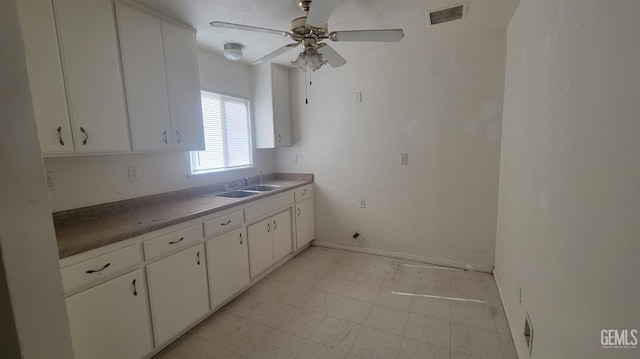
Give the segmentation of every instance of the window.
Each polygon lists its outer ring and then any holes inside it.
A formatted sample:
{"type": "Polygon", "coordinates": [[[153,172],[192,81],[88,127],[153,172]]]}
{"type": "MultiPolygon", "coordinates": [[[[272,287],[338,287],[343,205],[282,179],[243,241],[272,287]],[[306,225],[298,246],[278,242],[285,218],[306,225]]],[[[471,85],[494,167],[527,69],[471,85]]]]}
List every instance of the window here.
{"type": "Polygon", "coordinates": [[[205,143],[205,151],[191,151],[191,173],[196,174],[252,166],[252,150],[250,133],[249,104],[248,99],[233,97],[202,90],[201,95],[205,143]]]}

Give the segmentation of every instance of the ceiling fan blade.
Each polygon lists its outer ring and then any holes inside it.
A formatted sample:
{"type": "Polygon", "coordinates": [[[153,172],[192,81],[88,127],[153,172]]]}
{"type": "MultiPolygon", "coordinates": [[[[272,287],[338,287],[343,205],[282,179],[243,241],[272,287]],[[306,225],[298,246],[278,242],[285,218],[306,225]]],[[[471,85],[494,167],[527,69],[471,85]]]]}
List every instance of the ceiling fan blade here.
{"type": "Polygon", "coordinates": [[[322,28],[326,25],[329,18],[333,12],[337,4],[338,0],[313,0],[310,7],[308,14],[307,13],[306,25],[316,28],[322,28]]]}
{"type": "Polygon", "coordinates": [[[214,21],[209,24],[213,27],[225,28],[229,29],[258,32],[273,34],[283,36],[289,36],[293,34],[287,31],[283,31],[265,28],[251,26],[232,23],[223,22],[219,21],[214,21]]]}
{"type": "Polygon", "coordinates": [[[296,47],[300,44],[298,43],[292,43],[284,46],[276,50],[269,54],[254,62],[253,65],[258,65],[269,61],[275,58],[296,47]]]}
{"type": "Polygon", "coordinates": [[[347,61],[331,47],[325,43],[324,45],[316,50],[318,51],[329,64],[334,68],[344,65],[347,61]]]}
{"type": "Polygon", "coordinates": [[[329,38],[334,41],[350,41],[373,42],[399,42],[404,36],[403,29],[390,29],[388,30],[365,30],[343,31],[338,31],[330,33],[329,38]]]}

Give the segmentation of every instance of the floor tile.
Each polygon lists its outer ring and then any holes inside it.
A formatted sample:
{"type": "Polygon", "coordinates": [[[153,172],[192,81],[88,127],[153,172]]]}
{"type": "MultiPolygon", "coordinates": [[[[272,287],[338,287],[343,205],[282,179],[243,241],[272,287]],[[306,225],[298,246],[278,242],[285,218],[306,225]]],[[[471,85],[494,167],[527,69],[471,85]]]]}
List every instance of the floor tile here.
{"type": "Polygon", "coordinates": [[[292,278],[288,280],[289,285],[290,284],[296,285],[307,288],[311,288],[315,287],[318,283],[325,275],[319,273],[302,270],[294,274],[292,278]]]}
{"type": "Polygon", "coordinates": [[[257,296],[249,294],[245,292],[245,293],[239,296],[235,299],[223,307],[221,310],[238,316],[245,317],[258,308],[267,298],[257,296]]]}
{"type": "Polygon", "coordinates": [[[288,304],[269,299],[267,299],[257,307],[254,311],[247,315],[247,319],[266,325],[273,328],[277,327],[287,314],[292,312],[295,308],[293,305],[288,304]]]}
{"type": "Polygon", "coordinates": [[[315,311],[326,314],[330,311],[335,301],[335,295],[330,293],[314,289],[310,289],[305,293],[303,294],[300,300],[297,304],[297,306],[307,309],[315,311]]]}
{"type": "Polygon", "coordinates": [[[201,359],[239,359],[243,358],[241,355],[237,354],[205,340],[188,334],[186,334],[169,347],[153,357],[155,359],[192,359],[196,358],[201,359]]]}
{"type": "Polygon", "coordinates": [[[392,308],[374,304],[368,314],[363,324],[365,326],[377,329],[394,334],[402,336],[403,335],[408,316],[408,312],[402,311],[392,308]]]}
{"type": "Polygon", "coordinates": [[[375,359],[397,358],[401,347],[402,337],[397,335],[371,328],[363,327],[360,331],[349,353],[362,358],[375,359]]]}
{"type": "Polygon", "coordinates": [[[511,334],[508,322],[506,316],[505,312],[499,311],[501,312],[498,312],[494,319],[495,319],[495,323],[498,334],[507,336],[511,336],[511,334]]]}
{"type": "Polygon", "coordinates": [[[309,341],[303,350],[299,354],[297,358],[300,359],[345,359],[348,354],[312,341],[309,341]]]}
{"type": "Polygon", "coordinates": [[[473,357],[468,355],[453,351],[451,353],[451,359],[477,359],[477,357],[473,357]]]}
{"type": "Polygon", "coordinates": [[[348,282],[347,288],[343,291],[343,295],[357,299],[369,302],[373,302],[380,288],[380,286],[364,283],[354,281],[348,282]]]}
{"type": "Polygon", "coordinates": [[[451,304],[451,321],[457,323],[462,324],[476,328],[486,330],[497,333],[496,325],[494,319],[497,315],[497,308],[494,307],[486,303],[462,302],[458,301],[453,301],[451,304]]]}
{"type": "Polygon", "coordinates": [[[314,334],[311,339],[315,342],[344,352],[348,352],[356,338],[361,326],[351,322],[328,316],[327,316],[320,325],[314,334]]]}
{"type": "Polygon", "coordinates": [[[406,337],[444,348],[450,348],[450,322],[414,313],[410,313],[408,319],[405,330],[404,335],[406,337]]]}
{"type": "Polygon", "coordinates": [[[264,339],[251,354],[249,358],[256,359],[295,359],[297,356],[307,344],[307,340],[294,335],[277,330],[274,330],[264,337],[264,339]]]}
{"type": "Polygon", "coordinates": [[[358,324],[363,324],[372,305],[371,303],[347,297],[335,295],[330,295],[328,299],[332,303],[328,314],[331,316],[357,323],[358,324]]]}
{"type": "Polygon", "coordinates": [[[451,349],[454,351],[481,359],[489,359],[502,358],[501,348],[498,335],[487,331],[455,323],[451,323],[451,349]]]}
{"type": "Polygon", "coordinates": [[[413,297],[411,306],[409,312],[420,314],[447,321],[450,321],[451,317],[451,301],[446,299],[431,298],[423,297],[413,297]]]}
{"type": "Polygon", "coordinates": [[[518,359],[518,356],[515,348],[514,343],[510,335],[509,336],[499,335],[499,339],[500,343],[501,351],[503,355],[504,359],[518,359]]]}
{"type": "Polygon", "coordinates": [[[453,278],[451,284],[451,296],[460,298],[469,299],[482,300],[488,303],[488,293],[484,279],[469,279],[453,278]]]}
{"type": "Polygon", "coordinates": [[[194,335],[239,354],[247,356],[254,351],[254,350],[272,330],[264,325],[223,312],[219,312],[203,322],[190,332],[194,335]]]}
{"type": "Polygon", "coordinates": [[[284,319],[277,325],[277,329],[305,338],[310,338],[323,320],[326,315],[322,313],[313,311],[298,307],[291,312],[285,315],[284,319]]]}
{"type": "Polygon", "coordinates": [[[405,311],[409,311],[412,303],[413,297],[409,296],[404,296],[392,293],[394,289],[384,287],[379,289],[377,294],[374,300],[374,303],[401,310],[405,311]]]}
{"type": "Polygon", "coordinates": [[[353,280],[359,273],[355,267],[339,264],[334,264],[330,270],[325,275],[346,280],[353,280]]]}
{"type": "Polygon", "coordinates": [[[324,276],[317,284],[314,289],[316,289],[336,294],[342,295],[347,289],[351,282],[343,279],[328,276],[324,276]]]}
{"type": "Polygon", "coordinates": [[[399,355],[399,359],[450,359],[450,351],[446,349],[435,346],[422,342],[407,338],[403,338],[401,347],[399,355]]]}
{"type": "Polygon", "coordinates": [[[300,286],[285,283],[276,290],[269,293],[266,298],[268,298],[285,303],[295,305],[300,301],[308,289],[300,286]]]}
{"type": "Polygon", "coordinates": [[[384,281],[388,279],[390,274],[386,271],[381,271],[362,270],[352,279],[355,281],[374,285],[381,286],[384,281]]]}

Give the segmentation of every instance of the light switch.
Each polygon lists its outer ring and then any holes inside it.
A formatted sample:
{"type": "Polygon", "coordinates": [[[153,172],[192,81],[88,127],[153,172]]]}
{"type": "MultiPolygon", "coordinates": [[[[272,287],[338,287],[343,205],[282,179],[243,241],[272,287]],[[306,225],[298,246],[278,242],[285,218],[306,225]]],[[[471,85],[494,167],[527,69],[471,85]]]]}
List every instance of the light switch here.
{"type": "Polygon", "coordinates": [[[364,198],[360,200],[360,205],[359,203],[360,208],[366,208],[366,198],[365,200],[364,198]]]}
{"type": "Polygon", "coordinates": [[[406,153],[401,153],[401,159],[400,164],[403,165],[407,165],[408,163],[408,154],[406,153]]]}
{"type": "Polygon", "coordinates": [[[292,155],[291,160],[292,160],[292,164],[297,164],[298,162],[298,156],[296,155],[292,155]]]}
{"type": "Polygon", "coordinates": [[[357,103],[361,103],[362,101],[362,93],[360,92],[356,92],[354,98],[354,102],[357,103]]]}

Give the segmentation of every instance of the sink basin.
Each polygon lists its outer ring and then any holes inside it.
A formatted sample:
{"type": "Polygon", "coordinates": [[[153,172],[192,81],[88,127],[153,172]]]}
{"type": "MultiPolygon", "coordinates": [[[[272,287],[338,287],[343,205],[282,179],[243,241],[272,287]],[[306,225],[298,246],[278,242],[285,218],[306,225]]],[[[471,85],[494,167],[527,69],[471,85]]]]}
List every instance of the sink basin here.
{"type": "Polygon", "coordinates": [[[254,186],[245,187],[244,190],[251,191],[258,191],[262,192],[265,191],[269,191],[274,190],[280,187],[281,186],[263,185],[252,185],[254,186]]]}
{"type": "Polygon", "coordinates": [[[253,195],[255,195],[258,193],[239,190],[235,190],[233,191],[225,192],[217,194],[215,194],[216,197],[237,198],[241,198],[253,195]]]}

